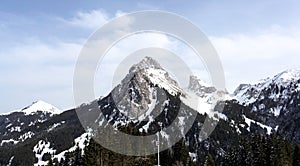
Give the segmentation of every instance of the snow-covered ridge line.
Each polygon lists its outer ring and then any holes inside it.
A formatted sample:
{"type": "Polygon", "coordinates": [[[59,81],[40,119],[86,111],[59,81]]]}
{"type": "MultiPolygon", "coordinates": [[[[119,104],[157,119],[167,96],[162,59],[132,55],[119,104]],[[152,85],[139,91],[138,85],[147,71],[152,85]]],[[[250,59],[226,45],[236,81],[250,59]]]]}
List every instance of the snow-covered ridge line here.
{"type": "MultiPolygon", "coordinates": [[[[282,72],[270,78],[263,79],[253,84],[241,84],[231,95],[233,100],[234,99],[235,99],[240,103],[244,105],[248,105],[255,102],[263,91],[268,88],[272,85],[274,85],[278,88],[283,87],[288,87],[292,83],[294,84],[299,88],[293,89],[296,90],[300,89],[300,81],[299,83],[300,77],[300,68],[298,69],[290,69],[282,72]]],[[[271,94],[270,98],[278,98],[278,94],[271,94]]]]}
{"type": "Polygon", "coordinates": [[[176,81],[172,78],[166,70],[162,67],[160,65],[157,61],[150,57],[145,56],[147,57],[144,58],[138,63],[132,66],[129,70],[129,75],[136,73],[142,74],[144,78],[145,78],[149,81],[155,85],[159,86],[159,87],[164,89],[170,93],[172,95],[176,95],[180,93],[183,93],[183,90],[178,86],[176,81]]]}
{"type": "Polygon", "coordinates": [[[292,81],[296,81],[300,79],[300,68],[295,68],[297,69],[290,69],[282,72],[276,75],[273,79],[275,81],[283,83],[292,81]]]}
{"type": "Polygon", "coordinates": [[[176,85],[175,81],[171,80],[172,79],[168,77],[168,73],[164,70],[160,69],[155,69],[149,68],[145,70],[148,78],[153,84],[157,85],[162,88],[163,88],[169,92],[170,94],[175,95],[180,94],[178,93],[183,93],[183,91],[180,87],[176,85]]]}

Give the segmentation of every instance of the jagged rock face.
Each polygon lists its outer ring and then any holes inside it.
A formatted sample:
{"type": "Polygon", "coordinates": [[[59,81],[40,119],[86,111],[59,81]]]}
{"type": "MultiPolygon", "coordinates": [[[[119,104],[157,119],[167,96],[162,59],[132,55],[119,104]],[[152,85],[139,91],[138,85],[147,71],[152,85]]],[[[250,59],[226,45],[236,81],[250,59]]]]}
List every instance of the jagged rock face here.
{"type": "Polygon", "coordinates": [[[188,89],[192,91],[196,94],[201,97],[205,97],[209,94],[214,93],[212,92],[216,92],[216,88],[209,85],[205,83],[201,80],[199,79],[195,76],[190,76],[190,80],[189,82],[188,89]]]}
{"type": "Polygon", "coordinates": [[[153,88],[149,83],[149,81],[145,75],[143,69],[138,72],[129,74],[126,77],[122,82],[122,84],[118,85],[112,92],[112,96],[114,101],[117,106],[118,110],[123,113],[127,116],[132,119],[136,119],[143,114],[148,110],[152,100],[155,96],[155,91],[154,93],[153,88]]]}
{"type": "MultiPolygon", "coordinates": [[[[114,88],[110,94],[98,101],[91,102],[90,104],[77,108],[79,116],[84,118],[80,120],[83,124],[97,130],[97,128],[107,126],[107,121],[111,125],[116,128],[119,126],[126,126],[130,125],[135,127],[135,130],[142,132],[155,133],[160,129],[158,122],[163,123],[162,126],[167,126],[171,124],[178,113],[181,102],[180,97],[184,92],[173,79],[169,76],[168,72],[161,67],[156,61],[149,57],[145,57],[140,63],[134,65],[130,68],[129,72],[119,85],[114,88]]],[[[188,114],[187,110],[186,114],[188,114]]]]}
{"type": "Polygon", "coordinates": [[[238,95],[247,89],[252,85],[249,84],[240,84],[235,90],[233,93],[234,96],[237,96],[238,95]]]}
{"type": "Polygon", "coordinates": [[[156,104],[151,102],[156,99],[156,95],[157,97],[155,86],[160,86],[160,83],[163,83],[162,88],[166,88],[166,90],[177,93],[172,88],[179,89],[177,84],[161,66],[153,59],[149,57],[145,57],[140,63],[136,64],[130,68],[129,73],[116,88],[114,88],[111,94],[115,104],[120,112],[131,119],[137,119],[146,112],[150,109],[151,105],[156,104]],[[168,87],[173,87],[169,89],[168,87]]]}
{"type": "MultiPolygon", "coordinates": [[[[13,155],[12,165],[21,165],[24,161],[30,165],[34,164],[38,151],[33,152],[34,147],[40,147],[39,145],[49,145],[48,150],[55,149],[54,157],[67,150],[72,150],[72,146],[76,145],[76,139],[81,138],[86,141],[85,134],[81,124],[92,127],[105,127],[111,124],[116,130],[128,128],[136,134],[154,134],[162,128],[168,127],[173,123],[179,128],[178,132],[184,139],[191,155],[198,157],[198,161],[204,160],[208,152],[214,156],[218,163],[222,160],[227,148],[238,144],[240,138],[246,138],[253,133],[268,134],[275,129],[294,142],[300,143],[300,107],[300,72],[296,70],[283,72],[273,78],[266,79],[254,85],[247,84],[241,85],[227,101],[221,101],[220,105],[225,105],[222,114],[223,118],[217,118],[204,111],[200,111],[190,105],[191,93],[204,104],[209,101],[213,93],[217,93],[215,88],[202,82],[194,76],[190,77],[189,92],[184,92],[162,67],[152,58],[147,57],[131,68],[128,74],[116,88],[108,95],[92,102],[81,106],[75,110],[71,110],[54,116],[52,106],[49,110],[38,109],[39,111],[28,110],[24,109],[10,114],[0,116],[0,140],[2,144],[0,148],[0,165],[6,165],[13,155]],[[210,123],[219,123],[207,140],[201,140],[200,135],[205,118],[209,118],[210,123]],[[189,130],[185,126],[185,121],[192,116],[197,117],[189,130]],[[84,120],[76,118],[81,114],[89,117],[84,120]],[[42,119],[31,125],[31,121],[42,119]]],[[[161,140],[167,143],[172,139],[166,134],[161,140]]],[[[175,132],[175,127],[169,127],[175,132]]]]}
{"type": "Polygon", "coordinates": [[[148,68],[157,69],[162,69],[162,68],[158,62],[152,58],[150,57],[146,57],[143,59],[137,64],[134,65],[130,68],[129,73],[133,73],[136,72],[141,69],[150,69],[148,68]]]}

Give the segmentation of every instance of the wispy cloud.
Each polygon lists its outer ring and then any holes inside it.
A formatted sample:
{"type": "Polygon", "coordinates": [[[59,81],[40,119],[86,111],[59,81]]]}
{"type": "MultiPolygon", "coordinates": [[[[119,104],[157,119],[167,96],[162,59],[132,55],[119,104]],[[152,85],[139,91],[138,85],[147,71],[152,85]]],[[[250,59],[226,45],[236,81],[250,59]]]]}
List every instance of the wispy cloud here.
{"type": "Polygon", "coordinates": [[[91,29],[95,29],[100,27],[108,21],[109,17],[107,13],[103,10],[92,10],[90,11],[85,11],[87,12],[81,11],[77,12],[75,16],[73,18],[69,19],[59,18],[60,20],[69,25],[84,28],[91,29]]]}
{"type": "MultiPolygon", "coordinates": [[[[72,82],[75,63],[83,44],[86,39],[71,36],[65,37],[63,30],[67,29],[68,34],[72,34],[84,32],[90,34],[113,17],[124,14],[121,10],[110,15],[101,9],[97,10],[79,11],[75,13],[73,17],[53,17],[51,24],[56,25],[60,25],[67,28],[54,29],[50,27],[56,36],[46,36],[37,34],[35,28],[27,32],[19,31],[3,34],[2,44],[10,42],[9,47],[5,45],[0,46],[0,54],[1,58],[0,65],[1,97],[2,101],[0,106],[4,112],[9,111],[13,108],[19,108],[26,105],[36,99],[41,99],[58,106],[64,108],[73,106],[72,86],[72,82]],[[33,39],[27,37],[33,35],[33,39]],[[16,103],[12,101],[19,101],[16,103]]],[[[217,50],[224,66],[228,88],[231,92],[239,83],[246,82],[251,82],[277,73],[288,68],[299,67],[300,41],[299,26],[289,27],[273,25],[270,28],[261,30],[255,33],[239,33],[214,36],[209,37],[217,50]]],[[[113,73],[121,59],[139,48],[152,47],[160,47],[168,49],[178,53],[183,59],[203,77],[204,72],[201,62],[195,60],[194,56],[192,51],[182,43],[166,36],[167,35],[157,34],[151,35],[147,34],[143,36],[137,36],[124,41],[111,50],[108,56],[110,57],[104,65],[104,69],[103,77],[108,77],[109,72],[113,73]]],[[[0,22],[0,28],[10,29],[11,24],[0,22]]],[[[131,20],[125,20],[124,24],[129,24],[131,20]]],[[[16,29],[22,29],[22,22],[16,29]]],[[[30,23],[34,24],[40,21],[36,20],[30,23]]],[[[101,81],[97,86],[102,86],[101,81]]],[[[10,22],[17,23],[17,21],[11,21],[10,22]]]]}
{"type": "MultiPolygon", "coordinates": [[[[0,63],[1,68],[0,73],[2,77],[0,77],[1,86],[2,90],[3,100],[1,104],[2,108],[16,108],[25,106],[35,100],[41,99],[55,104],[59,107],[66,108],[71,107],[73,102],[72,98],[72,79],[75,62],[81,48],[81,45],[76,43],[71,43],[61,42],[54,45],[40,41],[40,42],[29,43],[15,46],[11,51],[0,53],[2,60],[0,63]],[[12,101],[19,101],[13,104],[12,101]]],[[[2,110],[6,112],[10,110],[2,110]]]]}
{"type": "Polygon", "coordinates": [[[227,82],[229,89],[232,90],[240,83],[246,83],[258,81],[260,79],[270,76],[287,69],[300,67],[299,62],[300,48],[298,44],[300,41],[300,36],[298,32],[300,28],[290,27],[282,27],[278,25],[272,25],[270,28],[255,34],[233,34],[226,36],[222,36],[210,37],[222,60],[226,74],[227,82]]]}

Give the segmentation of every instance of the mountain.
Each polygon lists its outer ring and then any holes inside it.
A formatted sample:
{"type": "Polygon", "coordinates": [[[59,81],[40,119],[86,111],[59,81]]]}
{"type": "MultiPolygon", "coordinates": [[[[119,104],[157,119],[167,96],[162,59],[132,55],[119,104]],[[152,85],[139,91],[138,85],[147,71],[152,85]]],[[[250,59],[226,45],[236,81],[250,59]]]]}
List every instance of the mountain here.
{"type": "Polygon", "coordinates": [[[23,108],[22,109],[0,114],[1,115],[7,115],[15,113],[22,113],[26,115],[31,115],[36,114],[40,112],[44,114],[49,114],[51,116],[56,114],[60,114],[62,111],[57,108],[56,107],[45,102],[40,100],[33,102],[32,104],[23,108]]]}
{"type": "MultiPolygon", "coordinates": [[[[201,165],[213,160],[218,165],[236,165],[236,160],[228,160],[245,153],[233,149],[237,147],[254,147],[247,150],[252,158],[248,159],[251,166],[260,164],[253,164],[255,144],[251,145],[254,140],[268,140],[270,147],[276,146],[281,140],[289,142],[292,146],[300,142],[299,136],[300,132],[299,91],[300,74],[299,70],[289,70],[267,79],[261,81],[256,84],[241,84],[232,95],[218,90],[194,76],[190,76],[189,84],[187,89],[180,88],[178,84],[158,62],[150,57],[145,57],[142,61],[132,66],[123,80],[106,96],[100,98],[71,110],[61,111],[55,107],[40,101],[34,103],[23,109],[0,115],[0,165],[84,165],[154,165],[156,161],[156,155],[134,157],[118,154],[109,150],[105,147],[111,144],[127,152],[134,151],[135,146],[146,147],[146,143],[151,144],[157,139],[155,135],[142,144],[124,139],[115,139],[114,135],[116,130],[130,135],[141,136],[150,136],[160,130],[162,147],[169,144],[175,144],[161,153],[161,165],[201,165]],[[214,102],[216,93],[223,93],[225,96],[224,100],[214,102]],[[209,127],[217,125],[211,135],[203,126],[209,127]],[[104,129],[110,129],[111,126],[113,132],[106,133],[104,129]],[[106,144],[97,144],[99,138],[106,144]],[[181,136],[180,140],[174,139],[181,136]]],[[[275,153],[282,155],[284,151],[275,153]]]]}
{"type": "Polygon", "coordinates": [[[6,165],[10,163],[12,165],[32,165],[42,160],[39,156],[45,152],[41,151],[36,151],[33,149],[37,149],[43,146],[45,148],[50,145],[55,148],[62,153],[72,147],[74,142],[81,137],[84,132],[83,128],[82,128],[74,110],[62,111],[55,107],[43,101],[37,101],[22,109],[3,114],[0,115],[0,165],[6,165]]]}
{"type": "Polygon", "coordinates": [[[299,108],[300,110],[300,97],[299,93],[300,87],[300,69],[291,69],[278,74],[273,77],[262,80],[257,83],[252,85],[248,84],[242,84],[235,90],[234,94],[234,98],[241,104],[251,109],[246,113],[254,120],[262,123],[283,134],[293,141],[299,143],[300,137],[299,121],[300,115],[299,108]]]}
{"type": "Polygon", "coordinates": [[[151,111],[150,107],[156,103],[152,103],[156,98],[156,87],[166,90],[168,94],[176,95],[183,92],[176,82],[169,75],[155,60],[149,57],[145,57],[141,62],[131,67],[128,74],[117,87],[113,89],[111,94],[114,101],[119,111],[129,118],[133,119],[138,118],[149,110],[151,111]]]}
{"type": "Polygon", "coordinates": [[[206,83],[200,79],[199,79],[195,76],[190,76],[190,80],[189,82],[188,89],[193,92],[200,97],[207,97],[207,94],[210,94],[217,91],[218,90],[214,87],[206,83]]]}
{"type": "Polygon", "coordinates": [[[0,145],[2,145],[5,143],[16,143],[21,140],[22,141],[23,141],[29,137],[30,138],[34,133],[31,132],[24,135],[20,135],[24,129],[28,127],[33,126],[37,123],[42,123],[46,121],[52,117],[53,116],[60,114],[62,111],[55,107],[43,101],[37,101],[35,102],[34,102],[30,105],[22,109],[3,114],[0,115],[0,123],[1,121],[0,130],[0,134],[2,139],[5,137],[9,137],[10,136],[6,136],[11,133],[16,133],[13,135],[18,135],[21,137],[17,140],[10,139],[8,140],[2,140],[1,144],[0,145]]]}
{"type": "MultiPolygon", "coordinates": [[[[234,95],[239,102],[244,105],[248,105],[253,103],[258,100],[267,97],[274,100],[275,101],[279,101],[280,99],[284,99],[288,98],[291,94],[292,93],[299,91],[300,69],[290,69],[292,70],[287,70],[274,76],[275,77],[271,78],[264,79],[255,84],[251,85],[252,84],[242,84],[235,90],[233,95],[234,95]]],[[[274,113],[277,117],[279,114],[279,112],[274,110],[274,113]]]]}

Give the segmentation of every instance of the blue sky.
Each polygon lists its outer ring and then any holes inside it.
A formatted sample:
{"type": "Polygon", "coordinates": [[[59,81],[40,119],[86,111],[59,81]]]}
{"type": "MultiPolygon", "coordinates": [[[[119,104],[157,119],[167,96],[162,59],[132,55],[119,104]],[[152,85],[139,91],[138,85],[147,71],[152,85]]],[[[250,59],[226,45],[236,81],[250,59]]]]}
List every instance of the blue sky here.
{"type": "Polygon", "coordinates": [[[43,100],[63,109],[73,107],[72,81],[74,66],[82,45],[92,33],[102,25],[120,13],[125,13],[143,10],[162,10],[176,13],[185,17],[197,25],[211,40],[219,54],[224,66],[227,86],[230,92],[241,83],[250,83],[266,77],[271,76],[286,69],[299,67],[300,56],[300,9],[300,2],[295,0],[279,1],[280,0],[232,1],[213,0],[207,1],[176,1],[172,0],[162,1],[87,1],[89,2],[69,0],[62,2],[32,0],[22,1],[10,0],[12,1],[2,1],[0,7],[0,51],[1,95],[0,112],[6,112],[23,107],[36,100],[43,100]]]}

